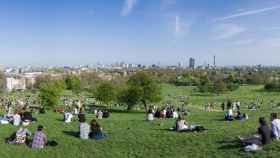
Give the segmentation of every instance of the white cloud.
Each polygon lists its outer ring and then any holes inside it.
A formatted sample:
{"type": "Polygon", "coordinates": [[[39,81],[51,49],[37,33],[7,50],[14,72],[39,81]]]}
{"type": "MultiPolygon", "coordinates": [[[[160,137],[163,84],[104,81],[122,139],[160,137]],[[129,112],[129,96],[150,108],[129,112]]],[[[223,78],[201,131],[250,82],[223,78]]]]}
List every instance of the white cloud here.
{"type": "Polygon", "coordinates": [[[182,19],[182,17],[181,17],[177,15],[178,16],[175,16],[174,31],[174,35],[177,37],[183,36],[189,33],[190,32],[190,28],[191,24],[189,24],[182,19]]]}
{"type": "Polygon", "coordinates": [[[266,12],[280,9],[280,6],[275,6],[273,7],[264,8],[260,9],[252,10],[241,12],[234,14],[228,16],[215,19],[215,21],[222,21],[230,19],[232,19],[240,17],[254,15],[266,12]]]}
{"type": "Polygon", "coordinates": [[[229,39],[241,34],[242,33],[246,31],[246,28],[240,26],[235,24],[219,24],[219,25],[215,27],[213,31],[215,35],[214,39],[219,40],[225,39],[229,39]]]}
{"type": "Polygon", "coordinates": [[[137,0],[125,0],[121,13],[122,16],[126,16],[130,14],[134,8],[137,3],[137,0]]]}

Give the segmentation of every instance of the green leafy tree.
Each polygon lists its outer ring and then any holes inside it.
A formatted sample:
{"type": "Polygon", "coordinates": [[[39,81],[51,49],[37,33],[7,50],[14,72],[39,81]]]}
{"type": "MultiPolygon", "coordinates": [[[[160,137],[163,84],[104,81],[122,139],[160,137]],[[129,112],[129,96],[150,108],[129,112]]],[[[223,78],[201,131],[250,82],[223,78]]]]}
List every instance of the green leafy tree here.
{"type": "Polygon", "coordinates": [[[224,92],[227,91],[227,87],[225,83],[224,84],[223,80],[219,80],[215,82],[214,81],[214,85],[213,89],[215,93],[219,94],[224,92]]]}
{"type": "Polygon", "coordinates": [[[42,106],[45,107],[49,108],[53,108],[59,104],[59,96],[62,91],[66,88],[65,84],[63,80],[49,80],[51,81],[44,82],[40,84],[39,94],[39,98],[42,106]]]}
{"type": "Polygon", "coordinates": [[[114,86],[111,82],[107,81],[104,81],[102,82],[98,85],[96,89],[95,96],[97,100],[102,102],[107,105],[108,105],[113,102],[116,98],[116,90],[114,86]]]}
{"type": "MultiPolygon", "coordinates": [[[[140,102],[143,104],[146,111],[146,113],[148,109],[147,108],[148,103],[157,102],[158,102],[162,99],[161,94],[161,90],[160,86],[148,73],[144,72],[140,71],[142,72],[137,72],[135,75],[131,76],[127,82],[128,88],[128,92],[132,92],[134,93],[133,95],[134,99],[138,102],[127,102],[128,105],[129,103],[131,107],[132,103],[135,105],[136,103],[140,102]]],[[[127,95],[125,100],[130,101],[129,97],[131,96],[127,95]]]]}
{"type": "Polygon", "coordinates": [[[66,86],[68,90],[71,90],[76,92],[80,90],[81,86],[81,81],[79,77],[80,76],[74,75],[70,74],[72,75],[67,75],[65,79],[66,86]]]}
{"type": "Polygon", "coordinates": [[[117,98],[117,101],[121,104],[126,104],[127,106],[127,110],[132,110],[135,106],[137,104],[140,102],[140,97],[138,97],[143,95],[142,92],[143,92],[139,87],[135,87],[131,86],[133,87],[127,87],[124,89],[120,90],[119,94],[117,98]]]}
{"type": "Polygon", "coordinates": [[[3,92],[5,90],[6,82],[6,78],[4,73],[2,72],[0,72],[0,92],[3,92]]]}

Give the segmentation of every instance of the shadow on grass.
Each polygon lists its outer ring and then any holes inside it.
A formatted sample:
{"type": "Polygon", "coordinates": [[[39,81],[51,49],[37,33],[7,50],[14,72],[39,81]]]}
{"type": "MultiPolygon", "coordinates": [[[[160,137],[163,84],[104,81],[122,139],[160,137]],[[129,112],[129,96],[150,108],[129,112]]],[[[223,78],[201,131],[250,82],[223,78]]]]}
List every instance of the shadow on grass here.
{"type": "Polygon", "coordinates": [[[227,141],[219,141],[216,143],[223,145],[218,148],[220,150],[227,150],[238,149],[238,147],[241,151],[242,147],[241,143],[237,140],[231,140],[227,141]]]}
{"type": "Polygon", "coordinates": [[[219,95],[212,93],[200,93],[194,92],[196,93],[193,93],[189,96],[194,96],[207,97],[212,97],[219,96],[219,95]]]}
{"type": "Polygon", "coordinates": [[[141,114],[146,112],[143,111],[133,110],[127,111],[127,110],[113,109],[109,109],[110,112],[117,113],[136,113],[141,114]]]}
{"type": "Polygon", "coordinates": [[[69,131],[63,131],[64,134],[74,137],[79,138],[79,132],[69,131]]]}

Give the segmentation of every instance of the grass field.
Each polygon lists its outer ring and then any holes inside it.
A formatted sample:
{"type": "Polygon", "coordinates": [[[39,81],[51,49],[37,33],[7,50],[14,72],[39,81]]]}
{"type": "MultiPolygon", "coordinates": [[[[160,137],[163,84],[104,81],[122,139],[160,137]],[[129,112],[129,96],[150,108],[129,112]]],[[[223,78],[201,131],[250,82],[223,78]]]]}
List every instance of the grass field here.
{"type": "MultiPolygon", "coordinates": [[[[114,157],[118,158],[131,157],[144,157],[148,158],[165,157],[174,157],[178,158],[195,157],[208,157],[212,158],[221,157],[280,157],[280,142],[276,142],[265,147],[264,150],[256,153],[247,153],[243,152],[242,148],[236,140],[236,137],[240,135],[244,136],[254,134],[257,126],[257,120],[259,116],[265,116],[268,118],[270,112],[278,110],[271,108],[270,103],[272,99],[275,103],[280,102],[280,97],[279,93],[268,93],[262,91],[262,86],[243,86],[237,91],[221,95],[207,95],[194,92],[192,88],[180,87],[176,87],[168,85],[163,85],[164,101],[171,101],[176,103],[178,96],[183,95],[189,96],[190,102],[191,115],[185,117],[188,122],[202,125],[210,130],[204,133],[177,133],[166,130],[174,124],[174,119],[157,120],[151,123],[145,121],[145,114],[140,112],[138,113],[113,113],[109,119],[104,119],[100,121],[107,135],[107,138],[99,141],[87,140],[81,140],[71,135],[71,132],[78,131],[78,121],[66,125],[62,120],[62,114],[49,112],[42,115],[35,115],[38,119],[37,123],[28,127],[32,132],[39,123],[46,127],[45,131],[51,140],[55,140],[60,144],[56,147],[48,147],[42,150],[32,150],[24,146],[8,145],[4,143],[4,139],[17,129],[9,125],[0,125],[0,157],[3,158],[96,158],[107,158],[114,157]],[[241,101],[243,110],[241,111],[248,113],[250,119],[247,121],[241,121],[227,122],[223,121],[223,112],[219,111],[217,106],[217,112],[203,112],[203,105],[209,101],[220,102],[227,98],[236,99],[241,101]],[[245,110],[248,103],[254,100],[263,100],[264,102],[260,111],[249,111],[245,110]]],[[[88,121],[93,118],[93,115],[87,114],[88,121]]]]}

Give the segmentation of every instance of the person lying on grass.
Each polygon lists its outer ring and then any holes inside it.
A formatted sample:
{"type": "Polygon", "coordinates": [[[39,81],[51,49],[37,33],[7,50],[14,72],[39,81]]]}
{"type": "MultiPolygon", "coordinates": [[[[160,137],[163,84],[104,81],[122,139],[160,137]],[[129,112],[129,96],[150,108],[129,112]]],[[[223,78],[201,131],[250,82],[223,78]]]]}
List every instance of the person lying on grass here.
{"type": "Polygon", "coordinates": [[[248,119],[248,115],[244,113],[245,114],[241,114],[240,110],[239,112],[238,110],[234,118],[237,120],[247,120],[248,119]]]}
{"type": "Polygon", "coordinates": [[[253,145],[262,146],[271,143],[272,139],[271,138],[271,131],[269,127],[266,122],[264,117],[260,117],[262,118],[259,118],[259,123],[260,125],[258,129],[257,134],[252,137],[246,138],[241,137],[239,136],[240,141],[243,146],[249,146],[255,144],[253,145]]]}
{"type": "Polygon", "coordinates": [[[102,132],[102,128],[98,122],[97,124],[97,122],[94,118],[91,122],[91,131],[90,135],[89,135],[91,139],[95,139],[97,140],[105,138],[105,134],[102,132]]]}
{"type": "Polygon", "coordinates": [[[43,126],[41,125],[39,125],[36,132],[35,133],[33,137],[32,144],[31,143],[31,148],[36,149],[41,149],[45,147],[46,144],[47,146],[48,140],[47,142],[47,137],[43,131],[43,126]]]}
{"type": "Polygon", "coordinates": [[[81,140],[82,139],[87,139],[89,138],[90,128],[89,124],[85,122],[87,121],[86,120],[85,115],[83,115],[79,118],[80,126],[80,132],[79,132],[81,140]]]}
{"type": "Polygon", "coordinates": [[[31,132],[27,129],[22,127],[21,126],[17,132],[12,134],[9,138],[6,139],[6,143],[9,144],[27,144],[28,142],[27,140],[28,136],[31,136],[31,132]]]}
{"type": "Polygon", "coordinates": [[[277,140],[279,140],[280,138],[280,121],[277,117],[277,113],[271,113],[271,123],[272,137],[277,140]]]}

